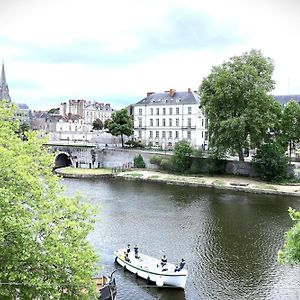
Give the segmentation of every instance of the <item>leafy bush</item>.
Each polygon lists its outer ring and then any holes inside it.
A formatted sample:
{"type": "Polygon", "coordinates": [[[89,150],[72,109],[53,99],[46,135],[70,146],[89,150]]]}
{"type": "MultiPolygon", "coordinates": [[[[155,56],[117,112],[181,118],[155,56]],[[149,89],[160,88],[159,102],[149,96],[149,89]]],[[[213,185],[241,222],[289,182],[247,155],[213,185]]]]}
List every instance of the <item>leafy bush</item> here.
{"type": "Polygon", "coordinates": [[[153,155],[150,159],[150,163],[153,164],[160,166],[162,159],[162,157],[157,155],[153,155]]]}
{"type": "Polygon", "coordinates": [[[126,144],[126,145],[133,148],[145,148],[145,145],[137,141],[130,140],[124,143],[126,144]]]}
{"type": "Polygon", "coordinates": [[[134,157],[134,167],[137,168],[145,168],[145,163],[143,158],[140,153],[139,155],[134,157]]]}
{"type": "Polygon", "coordinates": [[[160,168],[165,171],[172,172],[174,168],[171,160],[169,159],[162,159],[160,164],[160,168]]]}
{"type": "Polygon", "coordinates": [[[275,180],[279,181],[287,177],[288,166],[289,162],[289,158],[285,156],[285,152],[284,148],[277,143],[268,143],[261,146],[253,160],[253,165],[262,180],[269,181],[275,180]]]}
{"type": "Polygon", "coordinates": [[[200,149],[193,149],[192,154],[193,156],[202,158],[203,156],[204,158],[204,150],[200,149]]]}
{"type": "Polygon", "coordinates": [[[192,153],[192,149],[190,145],[187,141],[179,141],[179,142],[175,144],[173,157],[172,155],[171,160],[175,172],[184,172],[188,170],[190,166],[190,157],[192,153]]]}

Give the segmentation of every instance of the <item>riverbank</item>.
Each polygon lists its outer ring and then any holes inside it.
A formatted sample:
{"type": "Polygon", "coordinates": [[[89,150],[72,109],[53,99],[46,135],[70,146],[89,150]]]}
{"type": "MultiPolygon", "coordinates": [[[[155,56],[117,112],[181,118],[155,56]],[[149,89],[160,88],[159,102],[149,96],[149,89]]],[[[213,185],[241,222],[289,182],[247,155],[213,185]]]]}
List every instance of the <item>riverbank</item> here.
{"type": "Polygon", "coordinates": [[[296,185],[288,185],[270,184],[262,181],[247,177],[229,176],[210,176],[206,175],[194,176],[189,176],[177,175],[159,172],[158,171],[142,170],[138,169],[121,172],[113,175],[111,169],[88,169],[72,168],[68,167],[55,170],[56,173],[64,177],[73,178],[110,178],[114,177],[118,178],[122,178],[126,180],[138,180],[152,182],[157,182],[178,185],[200,187],[206,187],[226,190],[241,191],[251,193],[256,193],[273,194],[295,196],[300,196],[300,184],[296,185]]]}

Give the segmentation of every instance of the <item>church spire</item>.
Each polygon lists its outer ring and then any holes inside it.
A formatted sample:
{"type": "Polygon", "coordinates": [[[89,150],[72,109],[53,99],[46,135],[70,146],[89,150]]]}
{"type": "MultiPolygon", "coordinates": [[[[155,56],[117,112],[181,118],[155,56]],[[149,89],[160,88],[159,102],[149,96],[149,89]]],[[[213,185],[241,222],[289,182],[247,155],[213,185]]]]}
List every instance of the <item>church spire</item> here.
{"type": "Polygon", "coordinates": [[[11,99],[9,93],[9,89],[7,84],[6,81],[5,71],[4,66],[4,62],[2,61],[1,79],[0,82],[0,101],[5,99],[6,100],[11,101],[11,99]]]}

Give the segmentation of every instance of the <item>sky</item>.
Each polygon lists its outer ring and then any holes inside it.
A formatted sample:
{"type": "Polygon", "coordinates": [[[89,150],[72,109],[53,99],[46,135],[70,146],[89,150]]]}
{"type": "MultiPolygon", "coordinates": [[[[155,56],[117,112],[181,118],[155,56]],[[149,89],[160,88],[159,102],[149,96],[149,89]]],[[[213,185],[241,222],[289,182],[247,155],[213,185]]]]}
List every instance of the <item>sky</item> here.
{"type": "Polygon", "coordinates": [[[32,110],[44,110],[56,107],[70,99],[83,99],[111,104],[113,108],[119,109],[135,103],[144,98],[147,92],[163,92],[171,88],[181,91],[198,89],[204,77],[208,76],[213,66],[219,65],[236,55],[240,55],[253,49],[260,49],[264,56],[272,58],[275,65],[273,77],[276,83],[276,89],[271,93],[276,95],[291,94],[300,94],[300,80],[298,75],[300,68],[300,1],[294,0],[157,0],[0,0],[0,58],[4,63],[7,82],[12,100],[18,103],[26,103],[32,110]]]}

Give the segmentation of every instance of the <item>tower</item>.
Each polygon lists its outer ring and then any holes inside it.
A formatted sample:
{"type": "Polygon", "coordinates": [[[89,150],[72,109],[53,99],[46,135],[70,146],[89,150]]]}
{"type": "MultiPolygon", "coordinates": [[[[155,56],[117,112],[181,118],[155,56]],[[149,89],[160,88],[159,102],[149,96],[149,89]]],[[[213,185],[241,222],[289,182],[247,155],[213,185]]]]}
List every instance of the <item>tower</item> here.
{"type": "Polygon", "coordinates": [[[5,99],[6,100],[11,101],[10,95],[9,94],[9,90],[8,86],[6,82],[6,78],[5,73],[4,64],[2,61],[2,68],[0,82],[0,101],[5,99]]]}

